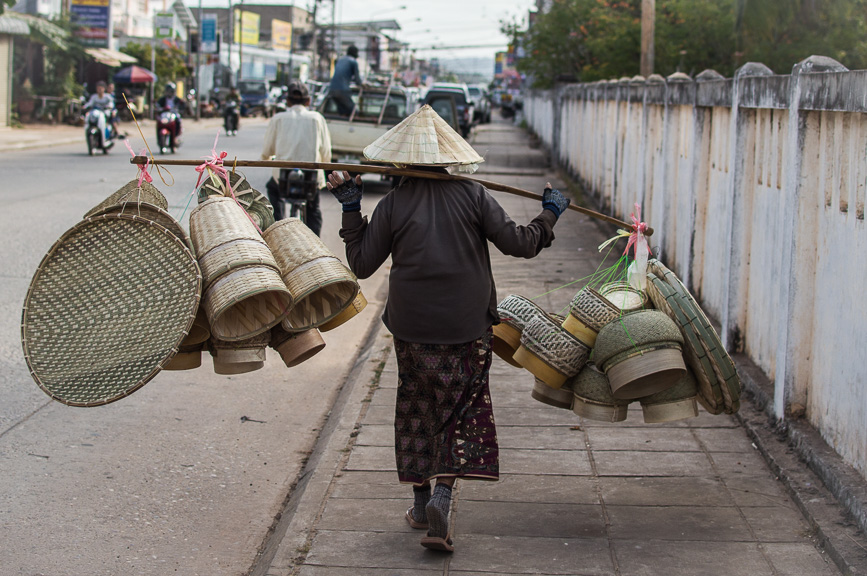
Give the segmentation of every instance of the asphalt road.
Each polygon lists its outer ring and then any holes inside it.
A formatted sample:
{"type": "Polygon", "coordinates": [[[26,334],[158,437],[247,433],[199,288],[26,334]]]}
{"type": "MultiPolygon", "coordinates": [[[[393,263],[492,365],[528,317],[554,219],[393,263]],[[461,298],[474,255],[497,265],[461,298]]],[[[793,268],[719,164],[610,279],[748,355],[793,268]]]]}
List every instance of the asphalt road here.
{"type": "MultiPolygon", "coordinates": [[[[122,143],[108,155],[88,157],[83,135],[79,144],[4,154],[0,160],[0,231],[0,399],[0,573],[14,575],[90,576],[128,574],[163,576],[172,573],[188,575],[244,574],[251,566],[302,467],[305,458],[378,313],[386,269],[361,284],[370,306],[350,323],[323,335],[328,345],[318,356],[293,369],[286,368],[271,349],[264,370],[231,377],[215,375],[206,355],[199,370],[162,373],[133,395],[103,407],[73,408],[51,400],[30,378],[20,344],[21,309],[34,270],[55,241],[90,209],[137,174],[122,143]]],[[[173,168],[165,186],[155,174],[154,183],[169,200],[169,212],[187,225],[197,173],[191,168],[173,168]]],[[[266,123],[261,120],[243,121],[238,137],[220,137],[218,148],[229,151],[229,158],[258,159],[266,123]]],[[[212,149],[217,124],[189,125],[178,158],[202,158],[212,149]]],[[[340,257],[344,253],[337,232],[340,220],[339,205],[326,192],[321,201],[324,216],[323,239],[340,257]]],[[[268,170],[248,168],[246,175],[256,188],[264,191],[268,170]]],[[[386,188],[369,185],[364,199],[368,213],[386,188]]],[[[144,146],[137,133],[131,142],[136,151],[144,146]]]]}

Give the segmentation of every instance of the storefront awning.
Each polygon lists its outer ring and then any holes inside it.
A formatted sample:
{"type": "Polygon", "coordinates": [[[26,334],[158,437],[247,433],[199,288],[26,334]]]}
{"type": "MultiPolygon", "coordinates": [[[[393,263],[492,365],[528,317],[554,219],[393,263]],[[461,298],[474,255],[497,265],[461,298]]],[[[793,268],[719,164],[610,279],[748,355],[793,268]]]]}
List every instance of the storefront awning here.
{"type": "Polygon", "coordinates": [[[4,15],[0,15],[0,34],[17,35],[28,35],[30,31],[29,25],[23,20],[4,15]]]}
{"type": "Polygon", "coordinates": [[[124,64],[128,64],[137,63],[137,59],[124,53],[106,48],[89,48],[84,51],[96,61],[111,67],[118,67],[124,64]]]}

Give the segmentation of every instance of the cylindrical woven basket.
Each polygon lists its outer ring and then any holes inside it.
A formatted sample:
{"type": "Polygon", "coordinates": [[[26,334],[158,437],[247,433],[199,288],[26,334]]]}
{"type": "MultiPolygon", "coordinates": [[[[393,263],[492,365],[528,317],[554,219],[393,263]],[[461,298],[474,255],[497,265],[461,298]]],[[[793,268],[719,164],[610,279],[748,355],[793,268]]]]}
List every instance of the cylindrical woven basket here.
{"type": "Polygon", "coordinates": [[[570,311],[563,322],[562,327],[571,333],[583,343],[593,349],[598,332],[606,324],[618,318],[622,313],[620,309],[615,306],[599,293],[590,287],[585,287],[577,293],[571,302],[570,311]]]}
{"type": "Polygon", "coordinates": [[[257,370],[263,367],[266,357],[266,350],[271,334],[265,333],[242,341],[230,342],[224,341],[217,338],[211,338],[208,343],[208,349],[213,358],[214,368],[215,373],[223,375],[241,374],[257,370]]]}
{"type": "Polygon", "coordinates": [[[543,316],[547,313],[531,300],[519,295],[509,295],[498,304],[497,311],[500,318],[500,323],[493,326],[492,350],[510,365],[521,368],[521,364],[513,357],[520,346],[521,335],[525,326],[539,316],[543,316]]]}
{"type": "Polygon", "coordinates": [[[300,332],[287,332],[280,324],[271,329],[270,346],[278,352],[287,367],[293,367],[302,363],[320,352],[326,345],[317,329],[311,329],[300,332]]]}
{"type": "Polygon", "coordinates": [[[204,341],[197,344],[189,346],[180,346],[177,353],[163,368],[165,370],[175,371],[195,369],[201,366],[202,360],[202,355],[204,348],[204,341]]]}
{"type": "Polygon", "coordinates": [[[656,310],[646,310],[624,315],[618,321],[609,323],[600,331],[594,352],[594,363],[602,368],[609,380],[614,397],[622,399],[636,399],[656,393],[671,387],[682,377],[686,370],[682,353],[683,337],[677,325],[663,312],[656,310]]]}
{"type": "Polygon", "coordinates": [[[193,324],[201,293],[201,275],[193,255],[184,243],[165,228],[153,222],[126,214],[105,214],[81,221],[61,237],[42,260],[30,284],[22,316],[22,342],[25,359],[35,381],[52,398],[72,406],[94,406],[109,403],[130,394],[152,379],[174,355],[193,324]]]}
{"type": "Polygon", "coordinates": [[[340,326],[356,316],[366,307],[368,303],[362,292],[359,290],[358,294],[352,302],[339,314],[319,327],[319,332],[326,332],[334,329],[340,326]]]}
{"type": "Polygon", "coordinates": [[[168,205],[167,201],[163,195],[158,189],[148,182],[143,181],[140,189],[137,178],[130,181],[99,204],[85,214],[84,218],[95,216],[103,212],[105,208],[122,205],[125,203],[146,203],[159,208],[164,211],[168,210],[168,205]]]}
{"type": "Polygon", "coordinates": [[[640,399],[645,423],[665,423],[699,416],[696,398],[697,394],[697,383],[691,370],[687,369],[683,377],[672,387],[647,397],[640,399]]]}
{"type": "Polygon", "coordinates": [[[589,357],[590,349],[571,334],[562,328],[559,321],[546,314],[536,318],[524,328],[521,338],[521,344],[514,356],[515,360],[541,380],[554,388],[560,388],[568,378],[578,373],[589,357]]]}
{"type": "MultiPolygon", "coordinates": [[[[229,179],[237,202],[250,216],[260,230],[264,231],[274,224],[273,207],[267,197],[257,190],[253,188],[242,173],[229,171],[229,179]]],[[[226,188],[225,179],[219,179],[219,184],[215,184],[211,176],[208,176],[198,190],[198,200],[200,204],[213,197],[231,197],[226,188]]]]}
{"type": "Polygon", "coordinates": [[[287,218],[270,227],[264,234],[264,238],[275,257],[283,279],[293,297],[294,305],[283,324],[287,330],[299,331],[320,326],[340,314],[356,297],[359,287],[355,276],[299,218],[287,218]]]}
{"type": "Polygon", "coordinates": [[[647,296],[641,291],[634,288],[625,282],[614,282],[603,285],[598,292],[602,296],[624,313],[632,312],[640,310],[646,307],[647,301],[647,296]]]}
{"type": "Polygon", "coordinates": [[[265,266],[240,268],[225,274],[211,284],[204,295],[203,300],[212,334],[225,341],[241,341],[268,331],[285,317],[292,305],[291,295],[276,270],[265,266]]]}
{"type": "Polygon", "coordinates": [[[572,409],[578,416],[592,420],[608,422],[618,422],[626,420],[628,413],[628,407],[629,401],[617,399],[612,395],[607,377],[593,363],[588,363],[574,378],[569,381],[574,397],[572,409]]]}
{"type": "Polygon", "coordinates": [[[574,397],[568,381],[559,389],[553,388],[538,378],[535,378],[534,386],[530,396],[538,401],[551,406],[564,409],[571,409],[574,397]]]}

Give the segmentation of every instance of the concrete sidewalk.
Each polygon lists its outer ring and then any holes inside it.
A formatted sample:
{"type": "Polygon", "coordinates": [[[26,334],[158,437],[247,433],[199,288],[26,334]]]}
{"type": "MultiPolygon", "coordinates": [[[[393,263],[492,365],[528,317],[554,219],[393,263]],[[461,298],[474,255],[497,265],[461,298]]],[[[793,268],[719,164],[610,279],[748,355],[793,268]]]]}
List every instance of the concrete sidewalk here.
{"type": "MultiPolygon", "coordinates": [[[[454,494],[451,525],[456,551],[450,555],[428,551],[418,545],[423,532],[410,529],[403,516],[412,499],[410,488],[397,483],[393,450],[393,414],[397,382],[396,363],[389,334],[381,325],[358,362],[309,463],[252,575],[309,576],[539,574],[624,575],[830,576],[841,572],[816,545],[813,530],[735,418],[702,413],[698,418],[664,425],[645,425],[637,402],[624,423],[606,424],[581,419],[569,411],[549,407],[530,398],[534,377],[494,357],[490,383],[500,446],[501,481],[495,483],[459,481],[454,494]]],[[[561,312],[601,261],[596,247],[612,233],[584,216],[568,212],[555,229],[555,244],[532,261],[519,260],[492,253],[499,298],[513,292],[533,298],[550,312],[561,312]],[[577,285],[550,292],[573,281],[577,285]]],[[[510,125],[496,124],[480,128],[472,143],[487,159],[479,176],[541,192],[546,180],[558,183],[524,133],[510,125]]],[[[518,223],[527,223],[541,208],[534,202],[498,193],[497,198],[518,223]]]]}
{"type": "MultiPolygon", "coordinates": [[[[83,126],[73,126],[65,124],[27,124],[20,128],[12,128],[8,127],[0,128],[0,152],[41,149],[70,144],[80,143],[85,146],[84,130],[83,126]]],[[[215,130],[223,125],[222,118],[209,118],[198,120],[184,118],[184,132],[194,132],[202,130],[215,130]]],[[[126,133],[137,142],[139,140],[138,130],[133,122],[121,122],[119,128],[120,134],[126,133]]],[[[154,130],[154,120],[138,120],[142,130],[151,143],[155,141],[154,130]]],[[[245,125],[252,123],[266,123],[267,119],[257,118],[244,118],[245,125]]],[[[121,140],[114,149],[125,151],[121,140]]]]}

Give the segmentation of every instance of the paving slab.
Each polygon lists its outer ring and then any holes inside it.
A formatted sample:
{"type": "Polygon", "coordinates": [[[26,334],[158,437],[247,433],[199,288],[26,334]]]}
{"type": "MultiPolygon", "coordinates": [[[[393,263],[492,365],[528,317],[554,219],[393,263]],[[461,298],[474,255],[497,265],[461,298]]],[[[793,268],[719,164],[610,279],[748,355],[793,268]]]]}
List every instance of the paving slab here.
{"type": "Polygon", "coordinates": [[[531,475],[503,475],[498,482],[464,481],[460,482],[460,501],[528,502],[559,504],[600,504],[595,478],[584,476],[531,475]]]}
{"type": "Polygon", "coordinates": [[[443,574],[443,570],[419,570],[418,568],[402,569],[393,569],[374,568],[370,569],[353,567],[349,568],[343,567],[306,565],[302,567],[297,576],[438,576],[443,574]]]}
{"type": "Polygon", "coordinates": [[[733,499],[737,505],[754,507],[769,506],[780,506],[795,510],[795,506],[786,492],[781,482],[774,478],[770,473],[765,476],[744,476],[732,478],[725,478],[724,481],[733,499]]]}
{"type": "Polygon", "coordinates": [[[356,442],[356,446],[369,446],[392,447],[394,443],[394,427],[391,425],[368,425],[366,424],[361,426],[356,442]]]}
{"type": "Polygon", "coordinates": [[[346,470],[383,471],[396,471],[396,467],[395,454],[393,448],[388,447],[370,446],[358,446],[353,449],[345,469],[346,470]]]}
{"type": "Polygon", "coordinates": [[[701,541],[715,544],[722,541],[754,541],[746,524],[736,508],[731,507],[685,506],[607,506],[611,524],[611,538],[626,540],[688,540],[701,541]]]}
{"type": "Polygon", "coordinates": [[[507,426],[497,425],[497,435],[500,445],[512,448],[535,449],[580,450],[585,450],[584,434],[579,430],[574,430],[572,426],[563,425],[542,427],[524,426],[507,426]]]}
{"type": "Polygon", "coordinates": [[[766,542],[788,542],[793,543],[802,542],[811,535],[811,531],[800,512],[792,509],[781,507],[764,507],[752,508],[746,507],[740,509],[759,541],[766,542]]]}
{"type": "Polygon", "coordinates": [[[683,453],[673,452],[606,451],[594,450],[593,455],[599,476],[701,476],[706,477],[714,475],[714,471],[705,454],[697,452],[689,452],[683,453]]]}
{"type": "Polygon", "coordinates": [[[822,554],[812,544],[796,543],[770,543],[763,545],[765,553],[777,571],[780,576],[839,576],[839,571],[826,555],[822,554]]]}
{"type": "MultiPolygon", "coordinates": [[[[774,573],[768,560],[762,553],[757,544],[745,542],[716,542],[711,543],[699,541],[688,542],[650,541],[643,537],[632,541],[615,541],[614,546],[621,576],[772,576],[774,573]]],[[[805,573],[799,576],[809,576],[805,573]]]]}
{"type": "Polygon", "coordinates": [[[384,405],[389,407],[393,410],[395,405],[397,394],[397,388],[381,388],[376,390],[371,400],[371,405],[384,405]]]}
{"type": "Polygon", "coordinates": [[[494,407],[494,417],[497,426],[554,426],[559,425],[576,426],[580,424],[579,419],[573,412],[548,406],[538,402],[531,407],[497,407],[495,398],[491,400],[494,407]]]}
{"type": "Polygon", "coordinates": [[[701,452],[701,447],[690,429],[685,428],[675,429],[665,429],[645,427],[639,428],[608,428],[602,429],[594,428],[588,429],[588,436],[592,450],[602,450],[609,451],[626,450],[630,451],[701,452]]]}
{"type": "Polygon", "coordinates": [[[505,537],[521,536],[551,538],[602,538],[606,537],[605,524],[599,505],[530,503],[516,502],[486,502],[461,500],[458,509],[458,536],[465,533],[476,535],[487,535],[505,537]]]}
{"type": "Polygon", "coordinates": [[[406,498],[411,499],[411,488],[398,482],[397,472],[383,472],[349,471],[344,470],[336,475],[332,484],[333,488],[330,498],[375,499],[406,498]]]}
{"type": "Polygon", "coordinates": [[[309,565],[333,567],[372,568],[387,570],[400,569],[433,569],[443,571],[448,556],[424,549],[419,543],[421,536],[416,532],[319,531],[313,541],[305,563],[309,565]]]}
{"type": "Polygon", "coordinates": [[[730,495],[725,486],[719,479],[706,477],[600,477],[599,482],[602,498],[608,505],[663,506],[734,506],[735,502],[730,495]]]}
{"type": "Polygon", "coordinates": [[[561,475],[587,475],[592,472],[587,452],[574,450],[531,450],[503,448],[500,447],[500,474],[561,475]]]}
{"type": "Polygon", "coordinates": [[[755,449],[750,451],[734,452],[725,452],[712,454],[713,461],[720,474],[726,477],[749,476],[765,476],[770,474],[770,469],[761,455],[755,449]]]}
{"type": "Polygon", "coordinates": [[[397,532],[416,532],[408,524],[404,517],[406,510],[412,503],[411,490],[407,488],[406,498],[382,499],[365,499],[333,498],[328,501],[319,524],[319,529],[326,530],[365,531],[378,532],[386,531],[397,532]]]}
{"type": "Polygon", "coordinates": [[[738,427],[734,428],[693,428],[692,430],[698,440],[700,440],[706,449],[711,452],[725,452],[746,453],[757,450],[742,428],[738,427]]]}
{"type": "Polygon", "coordinates": [[[534,538],[526,537],[497,537],[466,534],[455,540],[456,550],[449,563],[449,572],[474,571],[492,574],[566,574],[576,576],[610,576],[614,572],[607,541],[603,539],[534,538]]]}

